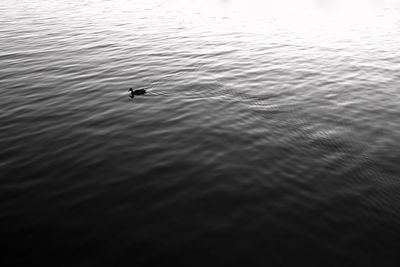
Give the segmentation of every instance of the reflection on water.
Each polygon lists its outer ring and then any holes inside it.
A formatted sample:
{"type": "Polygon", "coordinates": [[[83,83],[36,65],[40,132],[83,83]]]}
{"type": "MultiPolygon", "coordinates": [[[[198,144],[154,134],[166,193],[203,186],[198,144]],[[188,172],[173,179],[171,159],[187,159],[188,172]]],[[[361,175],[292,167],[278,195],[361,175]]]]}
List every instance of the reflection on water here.
{"type": "Polygon", "coordinates": [[[287,265],[294,262],[312,265],[357,266],[396,265],[400,221],[398,166],[400,147],[399,100],[399,7],[396,1],[256,1],[251,4],[241,0],[221,1],[93,1],[7,0],[0,3],[0,44],[0,195],[1,247],[6,261],[20,265],[46,261],[54,265],[148,265],[172,262],[179,265],[287,265]],[[139,97],[130,98],[128,88],[147,91],[139,97]]]}
{"type": "MultiPolygon", "coordinates": [[[[296,1],[288,0],[279,1],[271,0],[263,1],[259,0],[250,2],[241,0],[231,1],[196,1],[174,0],[175,5],[166,5],[178,14],[179,19],[186,19],[195,21],[197,16],[199,24],[203,27],[208,27],[213,30],[221,25],[242,30],[248,32],[267,33],[272,30],[289,31],[298,38],[303,36],[306,41],[316,41],[309,38],[315,38],[320,34],[332,36],[336,38],[349,37],[360,34],[364,31],[368,30],[370,36],[381,30],[396,29],[397,18],[399,5],[395,2],[374,0],[354,0],[350,1],[334,0],[329,1],[309,0],[296,1]],[[217,23],[217,19],[223,19],[217,23]]],[[[327,42],[325,35],[325,39],[319,42],[327,42]]]]}

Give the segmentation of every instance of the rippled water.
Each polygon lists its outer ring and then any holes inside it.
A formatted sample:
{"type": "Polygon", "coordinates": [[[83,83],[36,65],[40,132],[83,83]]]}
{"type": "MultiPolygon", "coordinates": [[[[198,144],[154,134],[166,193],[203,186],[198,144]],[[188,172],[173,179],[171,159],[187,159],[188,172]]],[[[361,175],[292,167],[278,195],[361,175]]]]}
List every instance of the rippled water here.
{"type": "Polygon", "coordinates": [[[318,266],[358,266],[395,265],[400,242],[400,106],[400,60],[399,43],[400,11],[396,2],[380,2],[376,13],[368,15],[377,20],[370,24],[329,13],[330,19],[322,20],[323,11],[314,10],[320,17],[286,19],[302,12],[267,12],[267,7],[241,5],[239,1],[112,1],[3,0],[0,4],[0,241],[4,261],[15,264],[48,262],[56,266],[181,264],[187,266],[230,265],[259,266],[303,263],[318,266]],[[129,99],[127,89],[147,88],[148,94],[129,99]]]}

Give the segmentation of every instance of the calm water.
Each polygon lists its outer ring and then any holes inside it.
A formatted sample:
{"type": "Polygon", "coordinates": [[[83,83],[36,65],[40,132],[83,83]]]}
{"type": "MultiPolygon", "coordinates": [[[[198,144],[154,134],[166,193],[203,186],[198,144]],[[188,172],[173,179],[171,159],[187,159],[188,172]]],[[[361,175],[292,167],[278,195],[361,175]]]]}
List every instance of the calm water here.
{"type": "Polygon", "coordinates": [[[49,263],[53,266],[152,265],[216,266],[239,264],[245,266],[274,266],[303,263],[312,266],[395,266],[400,246],[400,60],[400,9],[396,2],[380,2],[357,17],[353,14],[343,15],[330,6],[297,5],[272,9],[259,3],[248,7],[239,1],[109,1],[1,0],[0,5],[0,229],[1,261],[14,264],[49,263]],[[147,87],[147,95],[129,99],[127,89],[147,87]]]}

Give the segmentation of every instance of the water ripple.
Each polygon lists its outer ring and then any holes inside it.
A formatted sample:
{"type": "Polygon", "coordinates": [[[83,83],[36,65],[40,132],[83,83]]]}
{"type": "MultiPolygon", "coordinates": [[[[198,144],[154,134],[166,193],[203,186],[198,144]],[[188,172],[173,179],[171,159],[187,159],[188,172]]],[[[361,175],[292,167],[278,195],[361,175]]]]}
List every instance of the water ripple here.
{"type": "Polygon", "coordinates": [[[158,0],[144,1],[21,1],[5,0],[0,3],[0,36],[6,42],[0,42],[0,194],[1,244],[5,255],[31,263],[42,261],[43,254],[69,265],[115,263],[114,259],[138,265],[180,259],[187,265],[205,265],[205,258],[221,266],[239,262],[254,265],[276,264],[287,265],[294,259],[309,265],[320,265],[329,261],[335,266],[352,265],[368,266],[376,262],[389,262],[397,257],[396,239],[399,235],[399,137],[398,38],[390,25],[353,32],[354,36],[320,34],[298,36],[274,20],[267,20],[268,30],[237,22],[237,13],[223,13],[234,3],[222,3],[224,11],[208,1],[210,13],[194,10],[183,3],[165,3],[158,0]],[[128,88],[146,89],[147,94],[130,99],[128,88]]]}

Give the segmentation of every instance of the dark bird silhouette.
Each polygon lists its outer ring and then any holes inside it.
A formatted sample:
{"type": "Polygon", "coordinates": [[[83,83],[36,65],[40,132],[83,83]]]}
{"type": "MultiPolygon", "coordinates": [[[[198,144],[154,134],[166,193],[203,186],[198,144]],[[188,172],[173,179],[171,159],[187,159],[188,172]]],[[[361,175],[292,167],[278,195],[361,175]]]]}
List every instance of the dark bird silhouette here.
{"type": "Polygon", "coordinates": [[[134,98],[135,95],[143,95],[147,92],[146,91],[145,89],[140,89],[132,91],[134,90],[131,88],[127,91],[131,93],[130,96],[132,98],[134,98]]]}

